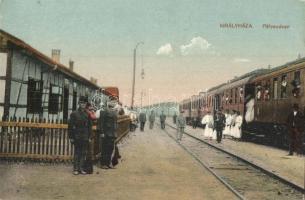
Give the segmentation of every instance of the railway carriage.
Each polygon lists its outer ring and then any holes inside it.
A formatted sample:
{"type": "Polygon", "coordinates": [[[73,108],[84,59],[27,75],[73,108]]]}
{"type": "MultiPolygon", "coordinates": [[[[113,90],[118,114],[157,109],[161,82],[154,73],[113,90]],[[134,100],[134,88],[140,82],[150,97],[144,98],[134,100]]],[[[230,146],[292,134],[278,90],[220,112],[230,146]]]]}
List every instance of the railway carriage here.
{"type": "Polygon", "coordinates": [[[244,121],[242,128],[242,138],[245,140],[278,147],[283,148],[288,148],[288,137],[286,123],[287,115],[291,110],[294,103],[299,104],[301,111],[305,113],[305,97],[304,93],[305,81],[305,57],[284,65],[270,69],[262,69],[256,70],[217,86],[210,89],[198,98],[199,102],[192,107],[192,98],[182,101],[181,108],[185,110],[185,116],[189,121],[194,115],[194,109],[199,110],[198,114],[202,118],[209,110],[213,115],[216,110],[221,108],[225,111],[227,110],[231,111],[233,110],[238,111],[242,114],[244,121]],[[253,116],[250,120],[246,120],[247,112],[254,112],[253,116]],[[253,106],[248,108],[248,103],[253,100],[253,106]]]}
{"type": "Polygon", "coordinates": [[[262,75],[255,78],[248,84],[255,88],[253,93],[254,99],[254,119],[251,123],[246,123],[244,127],[244,133],[245,139],[283,148],[288,148],[288,137],[286,125],[285,126],[288,113],[290,112],[294,103],[299,104],[300,109],[303,113],[305,109],[304,83],[305,73],[305,59],[303,58],[272,69],[262,75]]]}

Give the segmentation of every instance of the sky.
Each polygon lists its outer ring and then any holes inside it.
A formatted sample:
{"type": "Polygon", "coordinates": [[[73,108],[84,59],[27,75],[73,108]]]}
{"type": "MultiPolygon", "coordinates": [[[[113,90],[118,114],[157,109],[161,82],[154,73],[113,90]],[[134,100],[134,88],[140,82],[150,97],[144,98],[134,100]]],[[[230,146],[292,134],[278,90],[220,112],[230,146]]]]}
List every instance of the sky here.
{"type": "Polygon", "coordinates": [[[131,100],[133,57],[133,50],[138,42],[145,42],[137,48],[136,86],[135,103],[140,106],[142,90],[143,96],[143,106],[164,101],[179,101],[183,99],[240,75],[259,68],[274,67],[296,59],[300,55],[305,58],[305,0],[299,0],[166,0],[156,0],[152,1],[144,0],[0,0],[0,28],[16,36],[40,51],[47,55],[51,55],[51,49],[61,49],[61,63],[68,65],[69,58],[75,61],[75,71],[88,78],[93,77],[98,79],[99,86],[117,86],[120,90],[120,99],[124,104],[129,105],[131,100]],[[225,23],[242,24],[251,28],[220,28],[225,23]],[[286,29],[273,29],[263,28],[263,24],[280,25],[290,26],[286,29]],[[144,71],[144,79],[141,78],[142,67],[144,71]]]}

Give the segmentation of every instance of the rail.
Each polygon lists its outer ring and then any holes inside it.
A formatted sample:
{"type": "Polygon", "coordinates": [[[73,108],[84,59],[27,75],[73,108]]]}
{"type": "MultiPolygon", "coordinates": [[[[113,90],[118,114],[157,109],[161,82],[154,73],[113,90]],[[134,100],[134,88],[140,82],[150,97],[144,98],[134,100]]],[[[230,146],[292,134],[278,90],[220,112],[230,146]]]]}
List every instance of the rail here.
{"type": "MultiPolygon", "coordinates": [[[[302,187],[280,176],[276,174],[271,171],[264,168],[252,162],[233,153],[223,149],[210,143],[205,141],[186,132],[184,132],[184,134],[192,138],[209,146],[218,150],[231,156],[236,158],[236,159],[241,161],[249,165],[274,178],[287,185],[288,185],[296,190],[305,194],[305,189],[302,187]]],[[[177,128],[167,123],[168,126],[173,129],[175,129],[177,128]]]]}

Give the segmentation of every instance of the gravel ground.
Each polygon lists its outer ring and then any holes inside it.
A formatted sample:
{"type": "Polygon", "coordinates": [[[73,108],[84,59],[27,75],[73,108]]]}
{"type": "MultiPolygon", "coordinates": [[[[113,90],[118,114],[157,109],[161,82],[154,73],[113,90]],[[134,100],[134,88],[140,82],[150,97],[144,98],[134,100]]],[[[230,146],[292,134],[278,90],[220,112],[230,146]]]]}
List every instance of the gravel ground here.
{"type": "Polygon", "coordinates": [[[169,200],[224,199],[236,199],[236,197],[212,175],[202,167],[173,141],[158,128],[153,131],[147,130],[144,132],[138,132],[132,133],[120,144],[120,148],[123,159],[116,169],[106,170],[95,168],[94,175],[80,175],[76,176],[72,175],[72,166],[61,164],[54,165],[48,164],[33,164],[29,163],[23,164],[0,164],[0,200],[13,199],[23,199],[27,200],[44,199],[104,199],[108,200],[115,199],[148,200],[161,199],[169,200]]]}
{"type": "MultiPolygon", "coordinates": [[[[304,157],[291,156],[287,156],[288,152],[280,149],[275,148],[257,144],[248,142],[242,142],[236,141],[229,139],[224,139],[219,146],[226,150],[231,152],[257,164],[262,167],[267,169],[304,188],[304,171],[305,161],[304,157]]],[[[191,134],[204,140],[203,133],[203,129],[200,128],[194,129],[190,127],[186,127],[186,132],[191,134]]],[[[215,141],[211,141],[211,143],[218,145],[215,141]]]]}

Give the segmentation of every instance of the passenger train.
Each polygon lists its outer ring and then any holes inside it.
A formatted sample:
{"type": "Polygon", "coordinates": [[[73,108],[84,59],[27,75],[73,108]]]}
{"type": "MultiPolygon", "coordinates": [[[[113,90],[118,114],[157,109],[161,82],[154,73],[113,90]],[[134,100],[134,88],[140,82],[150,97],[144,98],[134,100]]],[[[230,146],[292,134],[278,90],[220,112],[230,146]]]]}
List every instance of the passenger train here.
{"type": "Polygon", "coordinates": [[[251,141],[283,148],[288,148],[288,136],[287,132],[286,121],[288,114],[292,109],[292,105],[295,103],[299,104],[299,108],[303,113],[305,110],[305,97],[304,93],[305,81],[305,57],[291,62],[287,63],[281,66],[269,69],[262,69],[256,70],[214,87],[206,91],[182,101],[179,105],[179,109],[184,111],[184,115],[189,123],[192,119],[196,117],[202,118],[207,112],[215,113],[216,110],[221,109],[224,111],[239,111],[243,117],[242,136],[242,140],[251,141]],[[253,116],[246,120],[246,116],[248,116],[251,111],[253,116]]]}

